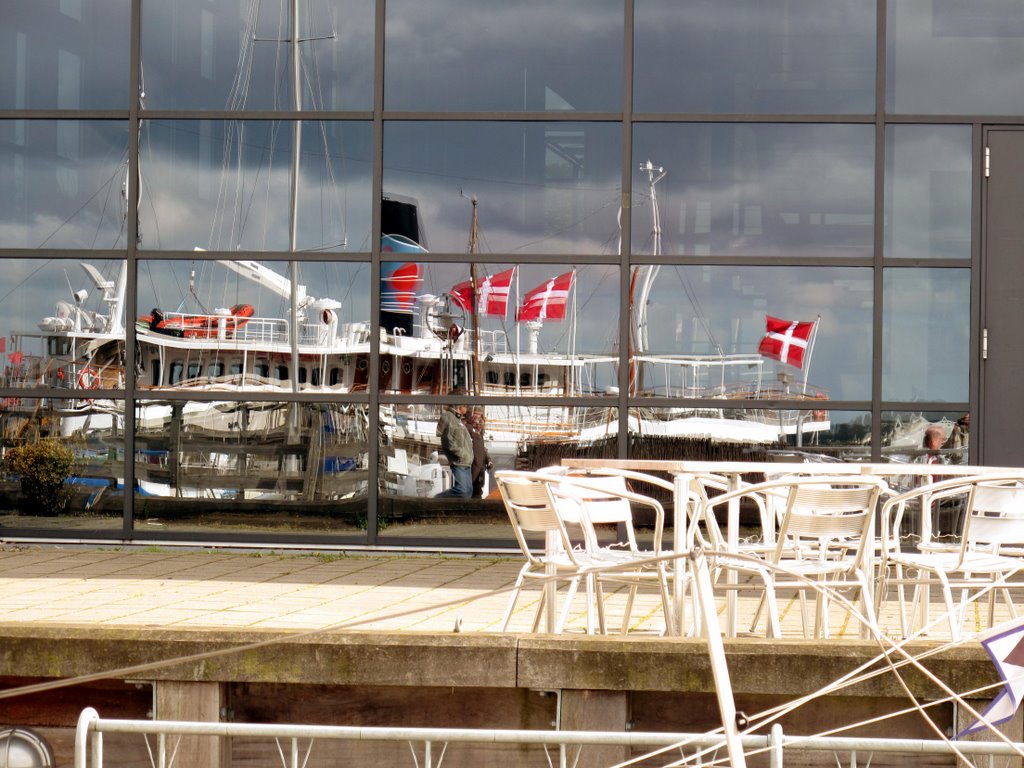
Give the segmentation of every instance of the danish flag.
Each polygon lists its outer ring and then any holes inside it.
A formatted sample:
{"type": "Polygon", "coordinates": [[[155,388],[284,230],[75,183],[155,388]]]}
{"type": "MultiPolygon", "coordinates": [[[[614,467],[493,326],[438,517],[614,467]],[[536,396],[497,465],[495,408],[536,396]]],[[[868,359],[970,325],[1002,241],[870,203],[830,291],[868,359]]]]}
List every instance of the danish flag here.
{"type": "Polygon", "coordinates": [[[766,315],[766,333],[759,345],[758,351],[761,355],[799,368],[803,366],[805,352],[816,321],[809,322],[785,320],[766,315]]]}
{"type": "Polygon", "coordinates": [[[574,280],[575,270],[553,278],[530,291],[525,295],[517,314],[516,322],[550,319],[557,320],[564,319],[568,297],[574,280]]]}
{"type": "MultiPolygon", "coordinates": [[[[477,308],[482,314],[502,317],[506,316],[510,288],[514,277],[515,267],[491,276],[486,276],[478,282],[478,295],[477,308]]],[[[472,281],[465,281],[454,286],[450,292],[450,296],[456,304],[466,311],[472,311],[472,281]]]]}

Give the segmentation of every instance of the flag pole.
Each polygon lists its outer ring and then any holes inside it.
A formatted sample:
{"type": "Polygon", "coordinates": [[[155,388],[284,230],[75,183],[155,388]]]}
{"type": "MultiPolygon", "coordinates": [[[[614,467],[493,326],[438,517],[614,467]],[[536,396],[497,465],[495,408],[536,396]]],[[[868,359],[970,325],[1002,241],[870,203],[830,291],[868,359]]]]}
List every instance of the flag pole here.
{"type": "Polygon", "coordinates": [[[517,267],[515,270],[515,289],[516,299],[514,313],[514,318],[516,333],[515,374],[515,391],[517,396],[520,395],[520,377],[521,355],[521,325],[518,318],[520,303],[520,271],[517,267]]]}
{"type": "Polygon", "coordinates": [[[576,341],[577,319],[577,294],[575,282],[575,266],[572,273],[570,289],[572,292],[572,311],[570,345],[569,395],[572,396],[575,394],[575,368],[574,364],[575,358],[576,341]]]}
{"type": "Polygon", "coordinates": [[[804,377],[802,394],[806,395],[811,358],[821,318],[820,313],[814,322],[810,342],[808,346],[807,354],[804,369],[804,377]]]}

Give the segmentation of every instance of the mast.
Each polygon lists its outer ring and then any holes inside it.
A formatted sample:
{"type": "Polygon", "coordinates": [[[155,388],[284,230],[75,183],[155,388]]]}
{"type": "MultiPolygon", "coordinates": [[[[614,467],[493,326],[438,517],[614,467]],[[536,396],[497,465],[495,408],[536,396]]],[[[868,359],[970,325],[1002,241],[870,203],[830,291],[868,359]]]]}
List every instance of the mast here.
{"type": "MultiPolygon", "coordinates": [[[[290,195],[289,248],[291,253],[297,252],[298,191],[300,166],[302,120],[294,120],[293,127],[290,195]]],[[[298,377],[299,365],[298,342],[298,262],[293,259],[289,262],[291,302],[289,329],[289,342],[291,350],[291,371],[292,391],[297,393],[299,386],[298,377]]],[[[301,70],[299,16],[299,0],[291,0],[291,47],[293,98],[293,109],[298,113],[301,109],[301,70]]],[[[297,421],[297,407],[294,412],[297,421]]]]}
{"type": "MultiPolygon", "coordinates": [[[[642,387],[643,366],[634,361],[634,357],[646,351],[648,344],[647,305],[652,287],[661,265],[655,262],[646,268],[641,280],[640,275],[645,268],[640,266],[635,267],[631,276],[630,295],[630,308],[632,313],[630,335],[630,375],[629,380],[630,394],[637,394],[642,387]]],[[[639,171],[647,173],[652,213],[653,257],[661,257],[661,231],[660,215],[655,186],[666,174],[662,167],[654,166],[649,160],[640,166],[639,171]]]]}
{"type": "MultiPolygon", "coordinates": [[[[471,324],[473,343],[472,365],[473,371],[473,389],[474,395],[480,396],[481,378],[480,355],[479,322],[478,316],[479,306],[477,265],[475,261],[471,261],[470,265],[471,279],[471,324]]],[[[469,254],[476,254],[478,245],[478,201],[475,195],[471,198],[472,214],[469,247],[469,254]]]]}

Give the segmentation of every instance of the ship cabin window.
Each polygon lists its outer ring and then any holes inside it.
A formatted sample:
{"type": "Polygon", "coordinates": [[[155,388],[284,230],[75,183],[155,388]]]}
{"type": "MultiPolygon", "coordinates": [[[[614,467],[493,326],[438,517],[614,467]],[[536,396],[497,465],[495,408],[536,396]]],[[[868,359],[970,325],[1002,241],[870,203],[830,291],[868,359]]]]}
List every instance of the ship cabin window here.
{"type": "Polygon", "coordinates": [[[176,385],[180,383],[182,379],[183,369],[183,365],[179,360],[171,363],[169,382],[170,385],[176,385]]]}
{"type": "Polygon", "coordinates": [[[491,370],[487,370],[485,377],[486,383],[490,385],[498,385],[498,375],[497,371],[491,370]]]}
{"type": "Polygon", "coordinates": [[[289,371],[287,365],[278,365],[275,370],[275,378],[279,381],[289,381],[289,371]]]}
{"type": "Polygon", "coordinates": [[[243,364],[237,361],[231,364],[230,371],[231,375],[236,376],[243,374],[243,364]]]}
{"type": "Polygon", "coordinates": [[[305,384],[307,381],[307,369],[303,366],[298,367],[298,382],[301,384],[305,384]]]}
{"type": "Polygon", "coordinates": [[[538,372],[537,377],[537,387],[543,387],[546,382],[546,372],[538,372]]]}
{"type": "Polygon", "coordinates": [[[329,374],[329,385],[333,387],[339,385],[341,382],[341,369],[337,367],[331,367],[329,374]]]}
{"type": "Polygon", "coordinates": [[[155,358],[151,360],[150,368],[151,372],[151,380],[152,386],[159,386],[161,383],[161,367],[159,358],[155,358]]]}
{"type": "Polygon", "coordinates": [[[532,375],[528,372],[521,372],[519,382],[519,386],[525,388],[529,388],[532,384],[532,375]]]}
{"type": "Polygon", "coordinates": [[[265,378],[269,378],[270,372],[270,366],[266,363],[257,363],[254,368],[256,375],[265,378]]]}
{"type": "Polygon", "coordinates": [[[224,372],[224,364],[220,361],[214,361],[209,364],[207,371],[208,377],[213,378],[223,376],[224,372]]]}
{"type": "Polygon", "coordinates": [[[70,353],[70,339],[59,337],[48,337],[47,341],[48,355],[53,356],[66,355],[70,353]]]}
{"type": "Polygon", "coordinates": [[[311,374],[311,382],[312,386],[317,387],[321,386],[321,381],[322,377],[320,368],[313,368],[311,374]]]}
{"type": "Polygon", "coordinates": [[[201,364],[198,362],[193,362],[188,365],[187,379],[193,379],[198,378],[201,374],[201,364]]]}
{"type": "Polygon", "coordinates": [[[509,371],[504,373],[503,382],[504,386],[510,388],[515,386],[515,376],[513,372],[509,371]]]}

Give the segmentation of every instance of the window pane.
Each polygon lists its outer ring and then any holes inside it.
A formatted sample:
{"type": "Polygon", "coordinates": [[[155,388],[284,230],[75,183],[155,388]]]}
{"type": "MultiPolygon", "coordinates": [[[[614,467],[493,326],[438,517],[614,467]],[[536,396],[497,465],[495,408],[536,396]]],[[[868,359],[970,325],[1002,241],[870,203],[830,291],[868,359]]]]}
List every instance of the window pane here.
{"type": "Polygon", "coordinates": [[[882,396],[884,400],[959,402],[967,402],[970,364],[969,343],[970,319],[970,271],[966,269],[886,269],[884,275],[883,347],[882,396]]]}
{"type": "Polygon", "coordinates": [[[637,390],[640,394],[671,397],[760,399],[765,397],[867,399],[871,390],[871,322],[873,281],[870,268],[731,267],[662,265],[637,267],[633,305],[644,309],[633,317],[633,347],[637,352],[637,390]],[[787,327],[775,332],[783,341],[765,351],[782,355],[786,360],[772,359],[758,352],[768,330],[766,316],[804,323],[786,339],[787,327]],[[785,341],[787,352],[780,352],[785,341]]]}
{"type": "Polygon", "coordinates": [[[1024,20],[1018,3],[1001,0],[980,0],[966,4],[955,0],[902,0],[888,4],[887,111],[916,114],[1005,114],[1024,99],[1024,20]]]}
{"type": "Polygon", "coordinates": [[[896,125],[886,127],[886,177],[885,256],[901,258],[970,258],[972,181],[971,174],[971,126],[934,126],[896,125]]]}
{"type": "Polygon", "coordinates": [[[664,177],[655,186],[662,233],[659,244],[654,238],[651,180],[659,174],[641,169],[633,176],[632,244],[634,252],[694,255],[872,256],[873,240],[873,125],[808,125],[642,124],[634,127],[634,157],[665,170],[664,177]]]}
{"type": "MultiPolygon", "coordinates": [[[[52,387],[71,390],[115,389],[124,387],[123,345],[124,341],[124,302],[117,303],[117,281],[123,262],[95,260],[84,262],[50,259],[6,259],[1,262],[5,277],[6,289],[0,297],[0,359],[5,361],[3,385],[9,387],[52,387]]],[[[80,396],[63,403],[49,402],[55,408],[83,408],[92,403],[91,392],[75,392],[80,396]]]]}
{"type": "Polygon", "coordinates": [[[128,135],[126,123],[103,121],[0,120],[0,169],[4,182],[0,187],[0,248],[126,248],[125,204],[121,192],[126,173],[128,135]]]}
{"type": "MultiPolygon", "coordinates": [[[[481,404],[465,407],[467,417],[477,411],[481,427],[476,456],[490,458],[492,470],[482,469],[476,477],[487,478],[485,487],[477,487],[469,497],[452,497],[453,465],[468,459],[469,454],[459,447],[463,440],[449,431],[444,447],[437,427],[448,406],[432,405],[381,406],[380,484],[384,502],[381,507],[381,537],[497,540],[515,546],[508,518],[494,484],[493,470],[521,468],[536,469],[551,465],[568,456],[615,455],[618,411],[614,408],[481,404]]],[[[470,464],[470,482],[475,477],[470,464]]]]}
{"type": "MultiPolygon", "coordinates": [[[[458,386],[482,396],[565,396],[601,394],[616,383],[615,360],[612,356],[618,320],[618,267],[604,266],[478,264],[474,265],[409,262],[385,262],[382,269],[380,390],[405,394],[448,393],[458,386]],[[479,313],[473,318],[472,282],[476,279],[479,313]],[[394,285],[409,292],[403,303],[394,285]]],[[[365,387],[367,373],[363,370],[358,381],[365,387]]]]}
{"type": "Polygon", "coordinates": [[[734,0],[727,3],[703,0],[682,5],[672,0],[641,0],[636,3],[634,54],[634,110],[646,112],[743,113],[866,113],[874,112],[875,46],[875,4],[861,0],[734,0]]]}
{"type": "Polygon", "coordinates": [[[122,526],[124,461],[123,400],[110,400],[92,405],[83,400],[71,410],[72,403],[7,396],[0,401],[0,417],[5,431],[4,493],[0,495],[0,522],[9,536],[13,528],[44,530],[47,536],[55,535],[86,536],[91,531],[119,532],[122,526]]]}
{"type": "Polygon", "coordinates": [[[968,451],[970,427],[970,414],[957,411],[924,412],[918,411],[882,412],[882,453],[891,461],[927,463],[968,463],[968,451]]]}
{"type": "Polygon", "coordinates": [[[3,7],[3,23],[0,27],[0,109],[106,109],[127,108],[129,98],[129,46],[130,0],[81,0],[75,3],[4,2],[3,7]]]}
{"type": "Polygon", "coordinates": [[[856,411],[839,411],[822,408],[799,410],[760,409],[650,408],[630,409],[629,457],[633,459],[676,459],[681,456],[698,461],[779,461],[812,462],[835,460],[866,460],[870,456],[871,413],[856,411]]]}
{"type": "Polygon", "coordinates": [[[614,253],[618,235],[617,213],[621,192],[621,145],[620,125],[599,123],[505,123],[393,122],[384,124],[384,192],[415,197],[430,236],[429,249],[442,252],[466,252],[470,231],[472,198],[477,199],[480,248],[496,252],[551,253],[614,253]]]}
{"type": "Polygon", "coordinates": [[[358,374],[368,366],[370,264],[299,262],[296,287],[300,307],[294,318],[297,330],[294,359],[290,331],[292,325],[290,264],[286,262],[143,261],[139,266],[137,362],[138,386],[153,388],[187,388],[224,391],[321,391],[346,392],[366,388],[365,374],[360,388],[358,374]]]}
{"type": "Polygon", "coordinates": [[[291,404],[278,402],[210,402],[145,400],[136,405],[136,529],[147,533],[195,531],[199,525],[204,533],[344,534],[362,538],[366,523],[366,408],[337,402],[291,404]]]}
{"type": "MultiPolygon", "coordinates": [[[[290,16],[292,0],[261,2],[210,3],[203,0],[177,0],[171,3],[154,0],[144,0],[142,18],[142,74],[146,107],[153,109],[294,109],[290,16]]],[[[301,109],[368,109],[372,107],[374,18],[373,4],[354,0],[300,0],[299,11],[300,62],[302,89],[301,109]]]]}
{"type": "Polygon", "coordinates": [[[420,0],[388,0],[385,52],[385,104],[387,109],[443,111],[620,111],[622,102],[623,40],[623,6],[621,0],[566,0],[556,3],[534,0],[509,3],[502,0],[477,0],[472,3],[450,0],[425,3],[420,0]]]}
{"type": "MultiPolygon", "coordinates": [[[[142,179],[139,211],[141,246],[148,249],[190,250],[199,247],[209,250],[244,251],[290,250],[291,162],[294,123],[281,121],[147,121],[143,126],[140,161],[142,179]]],[[[371,126],[367,123],[306,121],[302,123],[300,179],[295,203],[297,208],[296,251],[370,251],[371,192],[370,171],[371,126]]]]}

